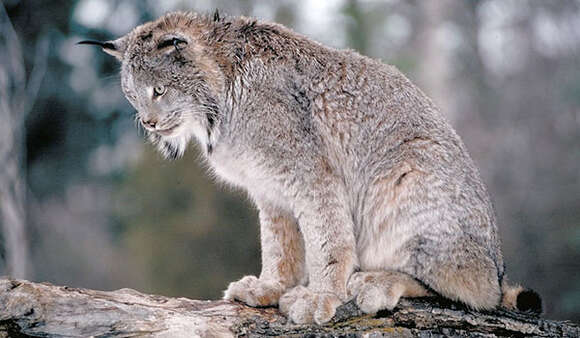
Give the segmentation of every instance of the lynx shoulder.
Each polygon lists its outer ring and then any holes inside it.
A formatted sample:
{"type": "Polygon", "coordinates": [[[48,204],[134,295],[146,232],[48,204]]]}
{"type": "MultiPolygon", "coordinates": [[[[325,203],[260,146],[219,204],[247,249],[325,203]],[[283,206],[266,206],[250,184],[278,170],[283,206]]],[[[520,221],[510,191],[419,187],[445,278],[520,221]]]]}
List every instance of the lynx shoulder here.
{"type": "Polygon", "coordinates": [[[138,27],[116,41],[83,41],[98,45],[121,62],[122,88],[150,139],[167,158],[180,158],[190,141],[198,141],[209,164],[219,178],[248,191],[259,209],[263,266],[260,276],[247,276],[229,285],[224,298],[239,300],[253,306],[277,305],[295,323],[330,321],[338,306],[353,297],[365,313],[394,308],[401,297],[418,297],[437,294],[478,309],[492,309],[501,305],[514,309],[540,311],[541,303],[537,293],[507,284],[494,212],[482,180],[462,141],[428,97],[395,68],[353,52],[326,47],[277,24],[240,17],[207,16],[190,13],[172,13],[138,27]]]}

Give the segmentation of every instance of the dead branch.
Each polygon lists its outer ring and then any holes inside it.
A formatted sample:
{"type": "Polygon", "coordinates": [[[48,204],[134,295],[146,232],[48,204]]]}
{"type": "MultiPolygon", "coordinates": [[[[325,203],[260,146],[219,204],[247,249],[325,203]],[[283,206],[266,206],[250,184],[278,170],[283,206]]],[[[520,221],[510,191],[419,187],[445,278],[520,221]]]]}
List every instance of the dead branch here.
{"type": "Polygon", "coordinates": [[[97,336],[118,337],[146,336],[165,337],[233,337],[300,336],[321,337],[348,336],[352,337],[433,336],[518,337],[580,337],[580,328],[572,323],[548,320],[519,313],[500,311],[485,313],[472,311],[456,304],[433,299],[402,300],[399,306],[392,312],[385,311],[375,316],[363,315],[351,301],[339,308],[333,322],[323,326],[290,324],[275,308],[252,308],[236,302],[221,301],[204,301],[144,294],[130,289],[123,289],[109,292],[57,286],[20,280],[0,280],[0,337],[10,336],[77,337],[97,336]]]}

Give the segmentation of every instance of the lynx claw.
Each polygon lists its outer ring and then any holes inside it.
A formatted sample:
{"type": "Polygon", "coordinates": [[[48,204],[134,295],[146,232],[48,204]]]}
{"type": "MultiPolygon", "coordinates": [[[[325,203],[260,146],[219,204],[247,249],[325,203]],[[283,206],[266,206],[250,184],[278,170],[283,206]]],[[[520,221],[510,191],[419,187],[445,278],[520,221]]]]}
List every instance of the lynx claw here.
{"type": "Polygon", "coordinates": [[[260,306],[272,306],[277,304],[283,290],[280,284],[275,282],[264,281],[250,275],[244,277],[238,281],[230,283],[227,289],[224,293],[224,300],[237,300],[246,303],[247,305],[255,307],[260,306]]]}
{"type": "Polygon", "coordinates": [[[297,324],[305,324],[314,322],[320,325],[330,321],[335,314],[336,308],[343,303],[334,293],[320,293],[314,292],[303,286],[297,286],[282,296],[279,301],[280,311],[285,315],[293,322],[297,324]]]}

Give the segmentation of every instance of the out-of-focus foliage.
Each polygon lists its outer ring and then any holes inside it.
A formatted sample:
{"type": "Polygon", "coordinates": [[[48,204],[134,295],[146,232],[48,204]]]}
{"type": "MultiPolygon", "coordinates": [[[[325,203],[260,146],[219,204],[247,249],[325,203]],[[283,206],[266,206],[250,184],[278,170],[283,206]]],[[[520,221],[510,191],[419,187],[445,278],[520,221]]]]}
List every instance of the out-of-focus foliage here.
{"type": "Polygon", "coordinates": [[[23,47],[28,70],[32,67],[36,42],[46,37],[50,42],[46,76],[34,106],[26,122],[26,160],[28,231],[32,261],[31,280],[102,289],[132,287],[142,291],[199,298],[217,298],[228,283],[247,273],[259,273],[259,239],[256,212],[245,195],[213,182],[201,163],[196,147],[190,148],[185,159],[166,163],[144,141],[133,122],[133,109],[121,95],[117,61],[97,49],[74,44],[83,38],[110,39],[124,34],[134,26],[170,10],[183,9],[210,12],[219,7],[222,13],[254,16],[267,20],[277,21],[319,41],[338,48],[350,48],[397,65],[438,103],[461,135],[481,169],[497,209],[509,277],[539,291],[545,298],[547,317],[580,320],[580,3],[576,1],[509,0],[373,1],[338,0],[276,1],[161,1],[79,0],[73,1],[3,0],[23,47]]]}
{"type": "Polygon", "coordinates": [[[224,281],[232,281],[247,273],[259,273],[257,221],[253,206],[245,202],[245,195],[221,192],[195,163],[199,158],[190,152],[179,162],[165,163],[157,154],[146,150],[139,165],[130,170],[115,198],[116,232],[129,256],[134,257],[132,262],[144,278],[135,284],[138,288],[170,295],[186,295],[198,298],[218,298],[224,287],[224,281]]]}

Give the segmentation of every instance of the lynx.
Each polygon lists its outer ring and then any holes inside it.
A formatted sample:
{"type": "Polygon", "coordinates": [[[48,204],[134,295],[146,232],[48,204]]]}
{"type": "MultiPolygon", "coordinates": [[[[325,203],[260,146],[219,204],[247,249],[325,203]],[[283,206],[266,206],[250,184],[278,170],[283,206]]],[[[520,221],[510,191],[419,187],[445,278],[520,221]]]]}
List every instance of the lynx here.
{"type": "Polygon", "coordinates": [[[196,140],[216,177],[247,191],[259,209],[262,269],[260,276],[247,276],[227,287],[224,299],[241,301],[251,306],[276,306],[295,323],[325,323],[333,317],[337,307],[351,299],[367,314],[395,307],[401,297],[442,296],[476,309],[493,309],[501,305],[510,309],[540,311],[541,301],[536,292],[507,284],[494,211],[482,180],[462,141],[429,98],[395,68],[351,51],[328,48],[280,25],[243,17],[222,17],[216,12],[214,16],[174,12],[138,27],[116,41],[81,41],[99,46],[121,62],[122,89],[153,144],[169,159],[180,158],[191,140],[196,140]]]}

